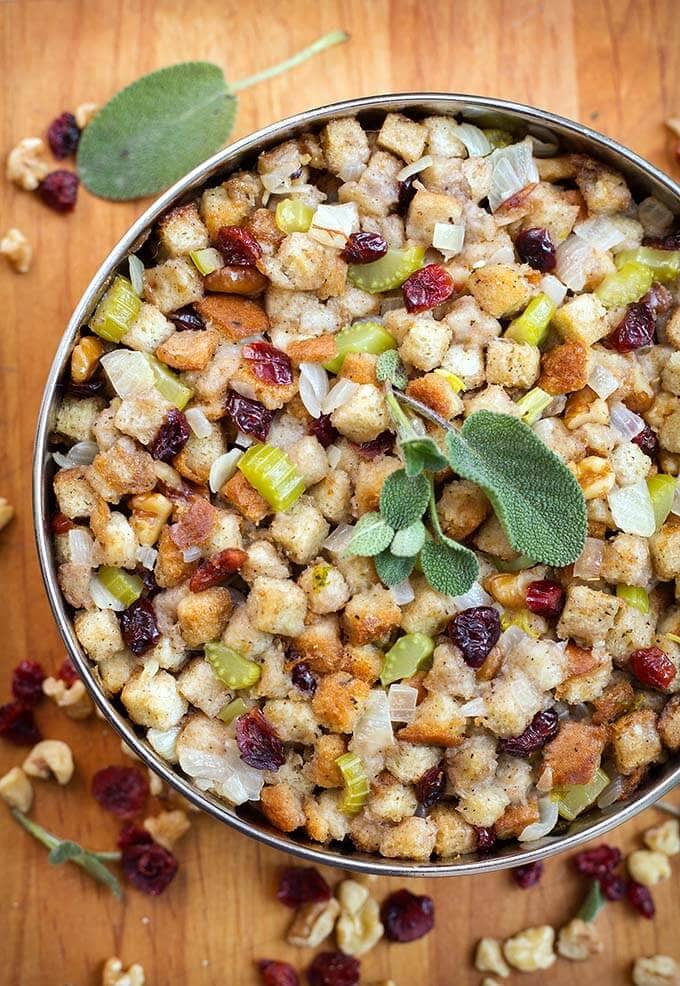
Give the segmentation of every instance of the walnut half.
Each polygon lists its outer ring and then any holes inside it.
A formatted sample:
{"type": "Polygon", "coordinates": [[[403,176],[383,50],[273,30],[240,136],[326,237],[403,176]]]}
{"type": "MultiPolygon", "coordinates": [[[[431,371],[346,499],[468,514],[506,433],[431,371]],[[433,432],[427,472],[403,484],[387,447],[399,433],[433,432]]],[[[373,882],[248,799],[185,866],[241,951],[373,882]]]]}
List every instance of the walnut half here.
{"type": "Polygon", "coordinates": [[[7,178],[20,188],[29,191],[35,191],[40,183],[47,175],[49,171],[49,165],[43,156],[45,152],[45,143],[40,137],[29,137],[21,140],[8,155],[6,170],[7,178]]]}
{"type": "Polygon", "coordinates": [[[136,963],[132,965],[125,971],[122,963],[120,959],[116,957],[112,957],[106,961],[102,974],[102,986],[144,986],[145,980],[145,974],[142,966],[136,963]]]}
{"type": "Polygon", "coordinates": [[[8,230],[0,242],[0,255],[5,256],[7,260],[17,273],[27,273],[30,269],[32,258],[32,248],[30,242],[23,232],[14,226],[8,230]]]}

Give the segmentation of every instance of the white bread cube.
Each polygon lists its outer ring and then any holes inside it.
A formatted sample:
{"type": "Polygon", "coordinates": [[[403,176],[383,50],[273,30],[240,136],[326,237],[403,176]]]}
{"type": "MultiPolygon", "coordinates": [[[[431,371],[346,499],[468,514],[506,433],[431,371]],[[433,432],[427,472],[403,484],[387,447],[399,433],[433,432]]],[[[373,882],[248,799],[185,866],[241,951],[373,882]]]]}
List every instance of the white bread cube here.
{"type": "Polygon", "coordinates": [[[397,158],[383,151],[377,151],[371,155],[367,166],[358,181],[349,181],[342,185],[338,192],[338,198],[341,203],[356,202],[362,215],[377,217],[385,217],[396,206],[398,198],[398,182],[397,175],[402,167],[402,162],[397,158]]]}
{"type": "Polygon", "coordinates": [[[573,585],[567,588],[567,600],[557,627],[557,634],[561,639],[574,638],[590,645],[603,641],[612,627],[621,603],[617,597],[580,585],[573,585]]]}
{"type": "Polygon", "coordinates": [[[156,436],[166,416],[173,406],[158,393],[154,388],[147,395],[128,397],[122,400],[115,414],[114,421],[115,429],[136,439],[143,445],[148,445],[156,436]]]}
{"type": "Polygon", "coordinates": [[[341,572],[335,567],[327,562],[318,559],[315,563],[304,570],[298,579],[298,583],[307,596],[308,605],[311,611],[320,615],[336,612],[344,606],[350,597],[350,590],[341,572]]]}
{"type": "Polygon", "coordinates": [[[257,629],[251,621],[246,605],[242,604],[235,609],[221,637],[222,643],[238,652],[249,659],[254,660],[263,654],[271,647],[272,639],[270,634],[257,629]]]}
{"type": "Polygon", "coordinates": [[[378,135],[378,146],[397,155],[409,164],[422,157],[428,136],[428,129],[421,124],[416,123],[400,113],[388,113],[378,135]]]}
{"type": "Polygon", "coordinates": [[[182,258],[173,258],[155,267],[144,271],[144,298],[153,304],[164,314],[171,312],[200,300],[204,294],[203,282],[201,276],[192,262],[182,258]]]}
{"type": "Polygon", "coordinates": [[[281,546],[288,557],[297,564],[306,565],[318,554],[322,543],[329,534],[330,527],[310,498],[304,495],[286,512],[276,514],[270,526],[270,533],[273,540],[281,546]]]}
{"type": "Polygon", "coordinates": [[[338,468],[328,473],[324,479],[309,491],[315,504],[326,520],[336,524],[349,521],[351,514],[351,507],[352,485],[349,475],[342,469],[338,468]]]}
{"type": "Polygon", "coordinates": [[[231,694],[221,683],[206,660],[202,657],[196,657],[183,669],[177,677],[177,688],[181,696],[194,706],[198,708],[206,715],[214,719],[231,698],[231,694]]]}
{"type": "Polygon", "coordinates": [[[174,209],[163,216],[157,225],[157,230],[161,248],[164,254],[169,257],[177,257],[209,247],[208,231],[201,219],[196,203],[192,202],[174,209]]]}
{"type": "Polygon", "coordinates": [[[70,519],[89,517],[98,502],[98,495],[88,482],[85,467],[74,467],[67,469],[63,469],[56,473],[53,482],[53,486],[60,512],[70,519]]]}
{"type": "Polygon", "coordinates": [[[312,746],[320,736],[320,727],[309,703],[305,701],[297,701],[290,699],[276,699],[266,702],[263,711],[265,717],[283,742],[301,743],[307,746],[312,746]]]}
{"type": "Polygon", "coordinates": [[[84,398],[65,396],[61,402],[57,411],[54,430],[75,442],[92,441],[94,436],[93,429],[95,423],[104,406],[103,400],[96,397],[84,398]]]}
{"type": "Polygon", "coordinates": [[[321,142],[327,167],[330,172],[346,181],[355,180],[359,178],[368,161],[370,152],[367,137],[359,122],[354,119],[331,120],[323,129],[321,133],[321,142]]]}
{"type": "Polygon", "coordinates": [[[268,576],[279,579],[287,579],[290,575],[290,567],[282,558],[276,548],[270,541],[262,539],[251,542],[246,551],[247,559],[240,571],[240,575],[246,582],[251,583],[260,576],[268,576]]]}
{"type": "Polygon", "coordinates": [[[360,384],[351,399],[332,412],[331,419],[333,425],[341,434],[356,443],[361,443],[371,441],[390,427],[391,421],[382,391],[372,384],[360,384]]]}
{"type": "Polygon", "coordinates": [[[420,370],[429,371],[439,366],[449,350],[452,336],[451,329],[445,321],[436,321],[430,314],[417,316],[414,320],[412,326],[406,334],[399,347],[399,354],[404,361],[420,370]]]}
{"type": "Polygon", "coordinates": [[[133,721],[142,726],[164,730],[171,728],[179,723],[189,708],[186,701],[179,693],[175,677],[162,669],[150,678],[142,667],[132,673],[121,693],[121,700],[133,721]]]}
{"type": "Polygon", "coordinates": [[[435,116],[423,119],[423,124],[428,131],[427,146],[427,153],[434,156],[462,158],[466,156],[466,147],[457,135],[458,125],[455,118],[446,116],[435,116]]]}
{"type": "Polygon", "coordinates": [[[587,347],[592,345],[610,333],[611,327],[607,318],[607,311],[596,296],[592,294],[580,294],[566,301],[555,313],[552,320],[553,325],[565,339],[570,339],[581,343],[587,347]]]}
{"type": "Polygon", "coordinates": [[[419,189],[416,193],[409,207],[406,225],[406,237],[425,246],[431,246],[436,223],[457,223],[460,219],[462,212],[462,207],[459,200],[451,195],[419,189]]]}
{"type": "Polygon", "coordinates": [[[452,332],[452,339],[455,344],[480,347],[489,343],[501,334],[501,326],[498,320],[481,309],[475,298],[470,295],[463,295],[451,304],[445,319],[452,332]]]}
{"type": "Polygon", "coordinates": [[[248,616],[255,628],[265,633],[291,637],[295,637],[302,633],[307,606],[306,597],[302,589],[290,580],[267,577],[260,577],[254,580],[246,604],[248,616]]]}
{"type": "Polygon", "coordinates": [[[175,327],[156,306],[143,302],[142,303],[139,313],[121,340],[122,344],[134,350],[152,353],[175,332],[175,327]]]}
{"type": "Polygon", "coordinates": [[[450,346],[441,359],[441,366],[462,379],[466,390],[476,389],[484,384],[486,377],[484,351],[480,345],[461,344],[457,343],[450,346]]]}
{"type": "Polygon", "coordinates": [[[507,339],[492,339],[487,348],[486,375],[488,383],[501,385],[510,388],[530,389],[539,376],[540,368],[540,351],[537,346],[517,342],[507,339]]]}
{"type": "Polygon", "coordinates": [[[601,576],[609,583],[615,585],[620,583],[647,588],[651,582],[652,570],[650,551],[647,539],[624,533],[619,533],[615,538],[605,542],[601,572],[601,576]]]}
{"type": "Polygon", "coordinates": [[[322,481],[329,471],[328,459],[324,448],[314,436],[304,436],[286,447],[286,453],[291,461],[297,468],[303,479],[307,488],[322,481]]]}
{"type": "Polygon", "coordinates": [[[111,610],[93,610],[76,614],[74,622],[74,628],[79,641],[91,659],[98,662],[111,657],[125,647],[116,616],[111,610]]]}

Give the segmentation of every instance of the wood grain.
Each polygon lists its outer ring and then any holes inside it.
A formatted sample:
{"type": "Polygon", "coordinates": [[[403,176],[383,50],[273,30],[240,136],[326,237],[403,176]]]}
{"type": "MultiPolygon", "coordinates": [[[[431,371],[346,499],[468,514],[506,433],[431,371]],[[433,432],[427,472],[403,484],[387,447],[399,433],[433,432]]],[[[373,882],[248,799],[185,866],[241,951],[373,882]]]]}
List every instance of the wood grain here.
{"type": "MultiPolygon", "coordinates": [[[[352,42],[242,96],[235,137],[313,104],[364,94],[425,89],[490,94],[528,102],[581,120],[623,141],[664,169],[672,167],[662,120],[680,108],[680,20],[674,0],[456,0],[296,0],[221,0],[5,0],[0,3],[0,54],[3,81],[0,144],[4,154],[22,136],[40,133],[54,114],[88,99],[101,101],[143,72],[179,60],[198,58],[220,62],[230,78],[240,78],[298,49],[325,31],[344,26],[352,35],[352,42]]],[[[254,984],[253,957],[287,958],[301,968],[308,957],[282,944],[289,913],[272,901],[277,868],[286,860],[201,816],[178,849],[182,870],[169,892],[157,901],[129,891],[123,906],[72,867],[50,868],[43,850],[0,812],[3,854],[0,930],[1,983],[25,986],[99,983],[102,960],[113,954],[144,964],[149,984],[254,984]]],[[[30,458],[35,415],[46,372],[67,317],[94,270],[144,204],[109,204],[82,193],[75,215],[60,217],[3,181],[0,185],[2,227],[18,225],[33,241],[36,262],[24,278],[1,266],[0,389],[4,424],[0,433],[0,491],[17,507],[18,518],[0,537],[0,598],[4,599],[2,681],[16,661],[28,656],[55,667],[63,654],[42,589],[33,546],[30,506],[30,458]]],[[[480,935],[506,936],[530,924],[563,923],[575,910],[582,891],[564,859],[549,861],[543,883],[527,893],[516,889],[507,874],[451,881],[414,881],[412,890],[431,893],[437,908],[437,931],[416,944],[377,947],[364,961],[365,980],[392,978],[400,986],[480,983],[471,963],[473,945],[480,935]]],[[[45,735],[66,739],[75,751],[78,775],[66,791],[38,781],[34,816],[49,827],[99,849],[112,846],[117,827],[86,794],[96,768],[122,759],[117,740],[100,719],[78,726],[47,707],[38,713],[45,735]]],[[[632,957],[663,952],[679,957],[677,927],[680,914],[676,877],[655,891],[659,918],[651,923],[635,918],[624,905],[610,906],[598,920],[606,946],[602,956],[580,967],[560,960],[549,973],[552,984],[628,983],[632,957]]],[[[638,831],[659,820],[654,809],[613,836],[612,842],[630,848],[638,831]]],[[[21,752],[2,743],[0,772],[19,761],[21,752]]],[[[380,880],[374,890],[381,897],[397,882],[380,880]]]]}

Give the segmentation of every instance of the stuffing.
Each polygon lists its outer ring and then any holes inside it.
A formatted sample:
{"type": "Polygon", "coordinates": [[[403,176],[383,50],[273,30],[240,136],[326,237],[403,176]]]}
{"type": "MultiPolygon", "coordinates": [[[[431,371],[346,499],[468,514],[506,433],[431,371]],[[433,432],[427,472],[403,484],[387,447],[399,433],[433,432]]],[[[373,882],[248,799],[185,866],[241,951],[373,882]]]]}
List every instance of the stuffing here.
{"type": "Polygon", "coordinates": [[[482,523],[491,511],[491,505],[480,487],[468,480],[455,480],[445,485],[440,498],[437,503],[437,511],[444,533],[452,539],[462,541],[471,535],[482,523]]]}
{"type": "Polygon", "coordinates": [[[156,306],[142,301],[140,310],[120,341],[131,349],[151,354],[176,331],[174,326],[156,306]]]}
{"type": "Polygon", "coordinates": [[[229,702],[231,695],[217,678],[208,662],[201,657],[196,657],[187,664],[177,677],[177,688],[181,696],[191,704],[199,709],[210,718],[215,718],[224,706],[229,702]]]}
{"type": "Polygon", "coordinates": [[[167,338],[155,351],[156,357],[163,363],[179,371],[200,371],[205,369],[213,358],[220,340],[219,335],[214,330],[206,329],[193,331],[177,331],[167,338]]]}
{"type": "Polygon", "coordinates": [[[321,673],[329,673],[341,669],[344,665],[344,651],[340,633],[339,619],[333,614],[319,617],[307,624],[304,628],[294,639],[293,645],[296,654],[314,671],[321,673]]]}
{"type": "Polygon", "coordinates": [[[263,188],[258,177],[248,172],[240,172],[233,175],[221,185],[206,189],[202,194],[199,204],[200,217],[207,228],[211,240],[215,239],[220,228],[224,226],[237,225],[247,216],[259,202],[263,188]]]}
{"type": "Polygon", "coordinates": [[[616,585],[620,583],[647,588],[651,582],[652,574],[652,569],[649,545],[646,539],[635,535],[620,533],[612,539],[605,542],[601,571],[601,577],[612,585],[616,585]]]}
{"type": "Polygon", "coordinates": [[[314,436],[305,436],[287,447],[286,454],[303,478],[306,487],[314,486],[325,478],[329,470],[328,460],[324,448],[314,436]]]}
{"type": "Polygon", "coordinates": [[[665,704],[658,721],[658,728],[659,734],[663,743],[666,748],[674,752],[680,751],[680,696],[674,696],[665,704]]]}
{"type": "Polygon", "coordinates": [[[400,730],[398,736],[401,741],[439,745],[447,748],[457,746],[462,742],[465,731],[466,721],[460,713],[458,703],[452,698],[442,693],[430,693],[416,708],[415,715],[411,723],[400,730]]]}
{"type": "Polygon", "coordinates": [[[444,595],[431,587],[425,578],[421,576],[411,576],[411,583],[415,597],[411,602],[403,606],[401,612],[401,627],[407,633],[422,633],[433,637],[444,630],[448,622],[457,611],[451,597],[444,595]]]}
{"type": "Polygon", "coordinates": [[[380,844],[380,854],[388,858],[406,858],[424,861],[428,861],[434,851],[437,835],[437,828],[434,822],[428,818],[411,817],[405,819],[393,828],[386,830],[380,844]]]}
{"type": "Polygon", "coordinates": [[[567,590],[567,601],[557,627],[557,634],[561,639],[574,638],[591,645],[603,640],[612,627],[620,605],[620,600],[603,592],[587,588],[586,586],[572,585],[567,590]]]}
{"type": "Polygon", "coordinates": [[[464,412],[466,417],[480,410],[488,410],[517,417],[522,417],[522,408],[511,398],[503,387],[496,385],[490,385],[471,396],[464,399],[464,412]]]}
{"type": "Polygon", "coordinates": [[[368,161],[370,152],[367,136],[359,123],[352,119],[340,119],[331,121],[324,127],[321,133],[321,143],[327,168],[333,174],[339,177],[344,181],[350,181],[359,178],[368,161]]]}
{"type": "Polygon", "coordinates": [[[467,287],[483,311],[496,318],[509,317],[524,309],[531,297],[532,289],[530,282],[518,267],[502,264],[489,264],[473,272],[468,279],[467,287]]]}
{"type": "Polygon", "coordinates": [[[200,300],[204,294],[202,278],[192,261],[179,257],[167,261],[153,268],[147,268],[144,272],[144,297],[164,314],[170,313],[200,300]]]}
{"type": "Polygon", "coordinates": [[[385,637],[401,623],[401,610],[394,600],[391,592],[379,584],[353,595],[346,606],[343,616],[343,626],[350,643],[359,645],[373,642],[385,637]]]}
{"type": "Polygon", "coordinates": [[[622,487],[636,484],[648,476],[652,468],[651,459],[633,442],[624,442],[616,447],[610,456],[610,462],[614,472],[617,484],[622,487]]]}
{"type": "Polygon", "coordinates": [[[462,414],[464,405],[461,399],[446,378],[435,371],[409,382],[406,389],[407,394],[415,399],[420,401],[445,419],[450,420],[462,414]]]}
{"type": "Polygon", "coordinates": [[[267,701],[263,709],[265,717],[272,726],[280,738],[285,742],[303,744],[307,746],[313,745],[319,737],[320,731],[315,712],[307,703],[285,698],[287,699],[271,700],[267,701]]]}
{"type": "Polygon", "coordinates": [[[461,652],[450,641],[444,640],[435,647],[433,654],[432,664],[423,681],[424,687],[433,692],[442,691],[456,698],[467,700],[477,695],[477,678],[474,670],[467,665],[463,659],[461,652]]]}
{"type": "Polygon", "coordinates": [[[292,508],[283,513],[276,514],[270,526],[270,534],[275,543],[281,546],[286,555],[294,562],[301,565],[308,564],[318,553],[323,542],[329,533],[330,527],[311,499],[303,495],[292,508]]]}
{"type": "Polygon", "coordinates": [[[314,755],[311,762],[311,778],[315,786],[326,788],[342,788],[344,784],[343,776],[335,761],[347,751],[345,738],[336,734],[323,734],[314,742],[314,755]]]}
{"type": "Polygon", "coordinates": [[[221,488],[220,493],[233,504],[246,520],[258,525],[265,517],[272,513],[272,509],[267,502],[238,470],[221,488]]]}
{"type": "Polygon", "coordinates": [[[213,587],[200,592],[191,592],[181,599],[177,608],[177,616],[183,638],[191,649],[219,638],[225,629],[233,608],[233,603],[229,591],[221,587],[213,587]]]}
{"type": "Polygon", "coordinates": [[[606,729],[601,726],[593,726],[586,722],[565,721],[561,725],[558,733],[543,749],[543,766],[552,770],[553,784],[558,787],[573,784],[584,784],[591,780],[600,763],[607,737],[606,729]]]}
{"type": "Polygon", "coordinates": [[[378,510],[381,491],[385,481],[390,474],[402,468],[401,460],[395,456],[387,455],[380,455],[370,460],[360,460],[356,473],[354,485],[355,493],[352,503],[353,513],[359,517],[365,513],[378,510]]]}
{"type": "Polygon", "coordinates": [[[298,583],[305,593],[307,597],[309,609],[313,612],[321,615],[336,612],[343,608],[350,597],[350,590],[341,572],[333,566],[318,559],[314,564],[305,569],[298,579],[298,583]]]}
{"type": "Polygon", "coordinates": [[[441,364],[450,347],[452,336],[450,328],[444,320],[438,322],[427,312],[414,318],[412,327],[408,331],[403,338],[398,349],[399,354],[404,362],[424,371],[432,370],[441,364]]]}
{"type": "Polygon", "coordinates": [[[162,588],[172,588],[183,582],[192,575],[196,567],[196,562],[186,562],[182,552],[171,538],[169,529],[166,525],[162,531],[157,546],[158,554],[154,568],[154,576],[158,585],[162,588]]]}
{"type": "Polygon", "coordinates": [[[287,833],[292,832],[301,827],[305,824],[305,815],[302,805],[302,796],[287,783],[283,782],[273,785],[264,785],[260,797],[263,812],[268,820],[279,830],[287,833]]]}
{"type": "Polygon", "coordinates": [[[461,219],[462,209],[460,201],[454,196],[441,193],[428,191],[424,188],[419,188],[416,193],[408,209],[405,233],[409,241],[417,242],[429,247],[432,243],[436,223],[446,224],[456,223],[461,219]]]}
{"type": "Polygon", "coordinates": [[[252,542],[246,550],[246,559],[239,573],[246,582],[251,583],[259,576],[268,576],[280,579],[287,579],[290,574],[289,566],[281,557],[272,543],[264,538],[252,542]]]}
{"type": "Polygon", "coordinates": [[[353,442],[362,443],[371,441],[391,426],[391,421],[382,391],[372,384],[359,384],[351,399],[333,411],[331,415],[331,422],[338,432],[353,442]]]}
{"type": "Polygon", "coordinates": [[[654,572],[657,577],[662,580],[670,580],[680,576],[680,517],[672,513],[658,532],[650,538],[649,544],[654,572]]]}
{"type": "Polygon", "coordinates": [[[56,499],[61,513],[70,519],[89,517],[97,505],[98,495],[90,485],[87,478],[87,471],[85,467],[74,467],[66,469],[59,470],[54,477],[53,484],[56,499]]]}
{"type": "Polygon", "coordinates": [[[323,480],[312,488],[309,492],[316,506],[326,520],[336,525],[348,521],[350,517],[351,507],[352,484],[349,475],[343,469],[336,469],[327,474],[323,480]]]}
{"type": "Polygon", "coordinates": [[[261,305],[253,300],[233,295],[208,295],[195,304],[195,309],[204,321],[207,329],[217,333],[231,343],[253,336],[263,334],[270,329],[269,318],[261,305]]]}
{"type": "Polygon", "coordinates": [[[201,219],[196,203],[192,202],[174,209],[165,215],[158,223],[158,233],[161,247],[164,254],[168,257],[177,257],[209,247],[209,240],[208,231],[201,219]]]}
{"type": "Polygon", "coordinates": [[[294,232],[285,237],[274,257],[263,257],[258,262],[258,269],[268,277],[274,286],[293,291],[315,291],[322,300],[332,294],[338,294],[344,285],[346,274],[346,265],[336,251],[319,243],[306,233],[294,232]]]}
{"type": "Polygon", "coordinates": [[[474,542],[478,549],[488,554],[506,561],[510,561],[517,557],[517,552],[512,548],[502,527],[497,517],[493,514],[477,531],[474,537],[474,542]]]}
{"type": "Polygon", "coordinates": [[[317,842],[326,843],[333,839],[341,842],[348,833],[349,817],[338,809],[338,796],[336,791],[326,791],[315,797],[308,797],[304,799],[303,808],[306,820],[305,825],[308,835],[317,842]]]}
{"type": "Polygon", "coordinates": [[[371,217],[384,217],[396,205],[398,198],[398,180],[396,176],[401,169],[402,165],[399,159],[384,151],[379,150],[373,153],[358,180],[349,180],[338,189],[338,198],[341,203],[354,202],[359,206],[360,211],[371,217]]]}
{"type": "Polygon", "coordinates": [[[436,826],[435,852],[438,857],[454,857],[466,853],[472,852],[476,849],[477,837],[474,827],[465,821],[457,810],[450,805],[442,804],[433,806],[428,817],[436,826]]]}
{"type": "Polygon", "coordinates": [[[128,712],[140,725],[162,730],[166,730],[178,724],[187,711],[188,705],[185,699],[180,695],[177,685],[177,681],[168,671],[160,670],[150,677],[142,667],[133,672],[126,682],[121,693],[121,700],[128,712]]]}
{"type": "Polygon", "coordinates": [[[441,359],[441,368],[456,375],[463,380],[465,390],[473,390],[485,383],[485,357],[484,350],[478,345],[453,343],[441,359]]]}
{"type": "Polygon", "coordinates": [[[367,699],[370,689],[367,683],[344,672],[336,672],[321,679],[312,700],[312,710],[322,725],[336,733],[351,733],[367,699]]]}
{"type": "Polygon", "coordinates": [[[378,146],[397,155],[409,164],[422,157],[428,136],[427,128],[421,124],[414,122],[407,117],[399,113],[388,113],[378,134],[377,140],[378,146]]]}
{"type": "Polygon", "coordinates": [[[580,390],[586,386],[589,376],[589,355],[587,346],[579,341],[570,339],[563,343],[544,353],[541,358],[541,372],[538,382],[538,386],[549,394],[556,395],[565,394],[580,390]]]}
{"type": "Polygon", "coordinates": [[[92,441],[94,434],[93,429],[96,421],[103,408],[103,401],[96,397],[82,399],[65,395],[58,408],[54,426],[54,430],[64,437],[71,439],[75,442],[92,441]]]}
{"type": "Polygon", "coordinates": [[[607,318],[607,311],[595,294],[582,294],[573,297],[560,306],[553,316],[552,323],[565,340],[570,340],[578,342],[587,347],[593,345],[611,332],[611,326],[607,318]]]}
{"type": "Polygon", "coordinates": [[[486,366],[486,376],[488,384],[497,384],[509,388],[531,388],[539,376],[540,364],[540,352],[538,347],[505,339],[495,339],[490,341],[487,349],[486,366]]]}
{"type": "Polygon", "coordinates": [[[77,638],[90,658],[96,662],[104,661],[125,648],[116,615],[110,610],[93,610],[88,612],[82,612],[76,615],[74,622],[74,627],[77,638]]]}
{"type": "Polygon", "coordinates": [[[540,815],[537,798],[534,798],[523,804],[512,804],[505,808],[502,815],[495,820],[494,827],[498,839],[503,840],[519,837],[524,829],[529,825],[537,823],[540,819],[540,815]]]}
{"type": "Polygon", "coordinates": [[[122,436],[115,444],[105,451],[97,454],[85,473],[88,483],[104,499],[116,505],[124,495],[148,492],[156,486],[157,478],[152,457],[145,451],[137,447],[134,441],[126,436],[122,436]]]}
{"type": "Polygon", "coordinates": [[[654,637],[655,619],[654,615],[650,613],[643,613],[637,608],[622,601],[614,620],[613,626],[606,635],[605,642],[607,650],[613,658],[616,666],[625,666],[629,654],[636,649],[651,646],[654,637]]]}
{"type": "Polygon", "coordinates": [[[246,658],[253,660],[264,654],[272,644],[272,634],[257,629],[251,621],[246,605],[242,604],[236,607],[222,635],[221,642],[225,645],[237,651],[246,658]]]}
{"type": "Polygon", "coordinates": [[[623,176],[611,167],[584,155],[571,155],[576,167],[575,180],[590,213],[611,215],[628,210],[631,202],[630,192],[623,176]]]}
{"type": "Polygon", "coordinates": [[[307,605],[304,591],[290,580],[267,577],[257,577],[252,584],[246,605],[248,615],[254,627],[266,633],[289,637],[296,637],[302,632],[307,605]]]}
{"type": "Polygon", "coordinates": [[[652,709],[640,709],[625,714],[616,720],[610,727],[610,739],[616,767],[623,775],[630,775],[639,768],[647,766],[660,758],[662,749],[656,714],[652,709]]]}

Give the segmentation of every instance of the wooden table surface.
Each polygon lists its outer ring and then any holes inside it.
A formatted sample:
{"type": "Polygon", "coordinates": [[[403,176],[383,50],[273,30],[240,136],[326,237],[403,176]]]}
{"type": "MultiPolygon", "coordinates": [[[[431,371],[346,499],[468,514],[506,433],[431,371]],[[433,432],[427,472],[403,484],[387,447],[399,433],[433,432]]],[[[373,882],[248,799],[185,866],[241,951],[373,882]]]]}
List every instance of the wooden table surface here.
{"type": "MultiPolygon", "coordinates": [[[[0,149],[3,155],[22,137],[41,133],[53,115],[87,100],[103,101],[141,73],[172,62],[198,58],[220,62],[229,78],[238,79],[293,52],[326,31],[341,27],[352,33],[351,41],[284,76],[242,94],[234,137],[321,102],[372,93],[426,89],[496,95],[541,106],[589,124],[627,144],[663,168],[672,168],[663,119],[680,113],[680,21],[677,0],[392,0],[192,0],[0,0],[1,71],[0,149]]],[[[289,913],[272,899],[276,873],[285,858],[233,833],[209,819],[193,816],[193,829],[179,845],[180,874],[164,897],[154,900],[129,889],[122,904],[71,866],[50,868],[44,851],[0,810],[2,865],[0,916],[0,983],[25,986],[100,983],[101,963],[111,955],[143,963],[149,984],[250,984],[256,981],[251,959],[264,956],[290,960],[301,968],[308,958],[282,942],[289,913]]],[[[31,273],[20,277],[1,264],[0,389],[3,427],[0,431],[0,492],[17,507],[17,518],[0,537],[0,598],[4,599],[1,695],[8,695],[10,669],[23,657],[35,658],[53,669],[64,653],[49,613],[35,558],[30,507],[30,458],[35,415],[48,366],[70,311],[101,260],[145,203],[111,204],[81,192],[76,213],[63,217],[46,210],[37,199],[0,180],[0,222],[26,231],[35,248],[31,273]]],[[[581,891],[563,858],[548,862],[542,884],[527,893],[516,888],[506,873],[471,879],[414,881],[410,889],[431,894],[438,910],[436,932],[408,946],[382,944],[363,960],[365,981],[392,978],[398,986],[451,986],[482,981],[471,965],[473,945],[481,935],[506,936],[534,923],[562,924],[575,911],[581,891]]],[[[67,790],[39,781],[32,816],[54,830],[100,850],[112,846],[117,826],[87,794],[91,775],[101,766],[122,761],[118,740],[99,718],[75,724],[51,708],[42,708],[38,716],[45,736],[65,739],[74,749],[78,772],[67,790]]],[[[606,949],[598,959],[578,966],[562,960],[533,982],[604,984],[629,982],[630,961],[640,954],[668,953],[680,959],[677,929],[680,916],[676,863],[674,878],[655,890],[658,918],[650,923],[634,917],[625,905],[611,906],[598,918],[606,949]]],[[[652,810],[611,837],[619,846],[632,848],[638,832],[660,819],[652,810]]],[[[0,742],[0,773],[19,761],[22,751],[0,742]]],[[[379,880],[374,891],[381,897],[399,881],[379,880]]]]}

